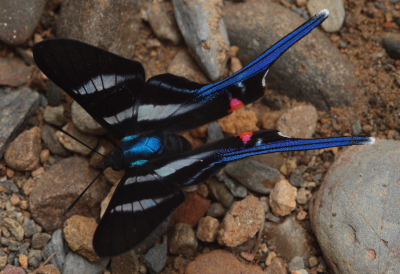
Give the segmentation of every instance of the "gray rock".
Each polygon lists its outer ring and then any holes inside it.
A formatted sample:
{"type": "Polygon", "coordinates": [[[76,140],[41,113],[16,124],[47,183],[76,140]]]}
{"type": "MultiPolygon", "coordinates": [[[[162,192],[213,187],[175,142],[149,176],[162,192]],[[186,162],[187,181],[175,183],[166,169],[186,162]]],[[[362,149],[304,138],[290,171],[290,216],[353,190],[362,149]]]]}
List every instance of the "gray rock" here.
{"type": "MultiPolygon", "coordinates": [[[[309,101],[318,108],[328,110],[332,107],[340,106],[352,103],[358,94],[358,80],[354,75],[354,68],[346,57],[342,55],[331,41],[320,30],[315,29],[276,61],[267,76],[267,83],[289,96],[301,101],[309,101]]],[[[240,47],[238,56],[244,65],[252,61],[269,47],[302,24],[304,20],[293,12],[273,2],[261,0],[254,0],[241,3],[234,3],[226,2],[224,18],[228,32],[231,44],[240,47]]]]}
{"type": "Polygon", "coordinates": [[[43,257],[46,261],[54,252],[55,256],[51,259],[50,263],[54,265],[59,269],[62,270],[64,266],[65,261],[69,248],[64,239],[62,229],[59,229],[54,232],[50,241],[44,248],[42,252],[43,257]]]}
{"type": "Polygon", "coordinates": [[[382,45],[386,51],[389,56],[394,59],[400,59],[400,34],[390,34],[382,39],[382,45]]]}
{"type": "Polygon", "coordinates": [[[50,106],[59,106],[61,102],[61,89],[56,85],[52,82],[50,80],[50,83],[46,90],[46,97],[50,106]]]}
{"type": "Polygon", "coordinates": [[[32,0],[28,1],[24,0],[14,0],[16,1],[1,0],[0,3],[0,40],[9,45],[18,45],[23,43],[30,37],[37,26],[45,7],[46,0],[32,0]]]}
{"type": "Polygon", "coordinates": [[[46,233],[37,233],[33,235],[32,240],[32,248],[37,249],[43,249],[46,244],[48,243],[52,236],[46,233]]]}
{"type": "Polygon", "coordinates": [[[399,221],[400,217],[399,202],[400,190],[399,185],[400,171],[399,167],[400,161],[400,142],[383,140],[373,145],[354,147],[345,150],[339,154],[327,174],[319,190],[310,203],[310,214],[311,224],[323,252],[325,260],[329,266],[331,273],[397,273],[400,266],[398,247],[400,243],[400,226],[399,221]]]}
{"type": "Polygon", "coordinates": [[[280,152],[275,152],[277,153],[272,153],[257,155],[251,157],[250,159],[252,159],[256,161],[269,166],[278,170],[281,168],[284,163],[284,158],[280,152]]]}
{"type": "Polygon", "coordinates": [[[45,121],[48,122],[52,123],[58,126],[62,126],[63,125],[65,116],[64,115],[64,107],[61,105],[55,107],[49,106],[46,107],[43,114],[45,121]]]}
{"type": "Polygon", "coordinates": [[[91,134],[99,135],[107,133],[107,131],[91,116],[75,101],[74,101],[71,106],[71,117],[74,124],[80,131],[84,133],[91,134]]]}
{"type": "Polygon", "coordinates": [[[194,231],[190,225],[185,223],[180,223],[175,226],[173,233],[169,242],[169,251],[173,254],[178,254],[186,256],[192,255],[198,246],[198,242],[194,231]]]}
{"type": "Polygon", "coordinates": [[[228,164],[225,169],[228,175],[232,177],[248,189],[262,194],[269,194],[271,190],[276,183],[281,180],[281,176],[279,171],[266,165],[260,163],[256,161],[249,159],[244,159],[228,164]]]}
{"type": "Polygon", "coordinates": [[[209,81],[203,73],[198,65],[187,49],[181,49],[174,57],[169,65],[168,70],[169,73],[184,77],[190,80],[200,83],[208,83],[209,81]]]}
{"type": "Polygon", "coordinates": [[[8,94],[4,95],[0,93],[0,158],[2,158],[4,153],[5,149],[9,142],[14,139],[28,118],[36,111],[39,106],[39,97],[38,93],[34,92],[27,88],[23,88],[12,92],[8,94]]]}
{"type": "MultiPolygon", "coordinates": [[[[0,85],[16,87],[26,84],[31,77],[32,67],[27,67],[24,62],[20,59],[15,57],[8,58],[0,58],[0,71],[2,72],[0,75],[0,85]]],[[[1,27],[1,22],[0,25],[1,27]]]]}
{"type": "Polygon", "coordinates": [[[289,264],[289,271],[294,271],[302,269],[305,267],[304,262],[302,257],[296,256],[291,260],[291,262],[289,264]]]}
{"type": "Polygon", "coordinates": [[[76,138],[74,139],[60,131],[57,131],[56,134],[60,142],[67,150],[78,153],[85,156],[89,155],[92,151],[90,148],[94,149],[97,145],[98,141],[97,137],[92,135],[86,134],[76,128],[72,122],[65,125],[62,129],[66,132],[72,136],[76,138]],[[80,143],[83,142],[86,146],[80,143]],[[76,141],[80,140],[81,142],[76,141]]]}
{"type": "Polygon", "coordinates": [[[77,39],[128,58],[132,57],[134,50],[140,27],[141,20],[140,11],[143,5],[143,0],[132,1],[128,0],[113,1],[111,0],[100,1],[92,0],[66,0],[61,3],[60,15],[57,22],[57,36],[67,38],[77,39]]]}
{"type": "Polygon", "coordinates": [[[220,217],[224,215],[226,211],[224,207],[220,203],[216,202],[215,202],[211,204],[207,212],[207,216],[210,216],[216,218],[220,217]]]}
{"type": "Polygon", "coordinates": [[[216,174],[217,179],[225,184],[234,196],[240,198],[244,198],[247,196],[248,192],[246,188],[234,180],[233,180],[228,176],[222,170],[216,174]]]}
{"type": "Polygon", "coordinates": [[[223,75],[227,61],[229,57],[229,42],[222,16],[223,0],[199,0],[173,0],[176,19],[179,27],[187,45],[197,62],[212,81],[216,81],[223,75]]]}
{"type": "Polygon", "coordinates": [[[294,186],[295,187],[299,187],[304,185],[305,183],[305,181],[303,177],[303,172],[298,168],[297,168],[291,173],[290,177],[290,181],[289,179],[290,184],[294,186]]]}
{"type": "Polygon", "coordinates": [[[28,254],[28,262],[29,266],[34,267],[38,267],[42,259],[41,251],[39,250],[37,250],[31,249],[28,254]]]}
{"type": "Polygon", "coordinates": [[[10,252],[12,253],[8,254],[8,259],[7,263],[11,265],[12,264],[14,263],[14,259],[16,258],[16,254],[14,252],[10,252]]]}
{"type": "Polygon", "coordinates": [[[34,220],[29,219],[31,218],[26,218],[23,222],[22,226],[24,230],[24,235],[26,238],[30,238],[32,236],[36,233],[37,233],[36,226],[34,220]]]}
{"type": "Polygon", "coordinates": [[[66,256],[64,269],[62,271],[63,274],[78,274],[83,273],[100,274],[105,269],[108,264],[109,260],[109,258],[102,259],[101,261],[95,262],[90,262],[84,258],[77,254],[71,251],[66,256]]]}
{"type": "Polygon", "coordinates": [[[219,140],[224,138],[224,135],[221,127],[218,122],[214,121],[210,123],[208,128],[207,131],[207,143],[219,140]]]}
{"type": "Polygon", "coordinates": [[[234,196],[238,198],[245,198],[248,194],[248,192],[246,188],[238,183],[236,181],[229,178],[224,178],[223,182],[225,183],[225,184],[229,189],[233,195],[234,196]]]}
{"type": "Polygon", "coordinates": [[[30,248],[30,244],[29,242],[26,242],[22,243],[19,247],[19,249],[17,255],[20,256],[22,254],[26,254],[29,248],[30,248]]]}
{"type": "Polygon", "coordinates": [[[281,254],[283,259],[289,262],[295,257],[298,256],[302,258],[308,258],[312,249],[310,237],[299,222],[295,219],[297,218],[293,215],[289,215],[282,223],[277,223],[265,222],[264,229],[265,234],[270,244],[276,247],[275,252],[281,254]]]}
{"type": "Polygon", "coordinates": [[[44,126],[42,129],[41,133],[41,137],[44,142],[52,153],[56,155],[64,156],[68,156],[69,152],[64,148],[58,140],[58,139],[53,129],[48,126],[44,126]]]}
{"type": "Polygon", "coordinates": [[[168,1],[152,1],[152,2],[147,12],[148,14],[148,21],[156,36],[160,39],[176,45],[177,45],[184,40],[179,30],[175,17],[173,9],[172,3],[168,1]]]}
{"type": "Polygon", "coordinates": [[[313,106],[297,106],[285,112],[278,120],[277,123],[277,129],[285,135],[295,138],[311,138],[315,131],[317,125],[318,117],[317,109],[313,106]]]}
{"type": "Polygon", "coordinates": [[[40,106],[41,106],[45,107],[48,106],[48,101],[46,97],[42,94],[40,94],[39,97],[40,106]]]}
{"type": "Polygon", "coordinates": [[[168,244],[165,243],[157,245],[148,251],[144,259],[144,261],[150,271],[150,273],[160,273],[165,266],[166,264],[168,248],[167,250],[167,245],[168,244]]]}
{"type": "Polygon", "coordinates": [[[362,130],[361,122],[358,120],[357,120],[353,123],[352,128],[353,135],[357,135],[361,134],[362,130]]]}
{"type": "Polygon", "coordinates": [[[210,180],[209,186],[210,192],[216,200],[217,200],[226,208],[227,208],[231,205],[234,200],[234,197],[224,183],[219,181],[214,177],[213,176],[210,180]]]}
{"type": "Polygon", "coordinates": [[[344,22],[345,16],[345,10],[343,0],[310,0],[307,4],[307,8],[311,16],[319,12],[324,9],[328,9],[330,12],[329,18],[322,23],[322,28],[327,32],[335,32],[339,31],[344,22]]]}

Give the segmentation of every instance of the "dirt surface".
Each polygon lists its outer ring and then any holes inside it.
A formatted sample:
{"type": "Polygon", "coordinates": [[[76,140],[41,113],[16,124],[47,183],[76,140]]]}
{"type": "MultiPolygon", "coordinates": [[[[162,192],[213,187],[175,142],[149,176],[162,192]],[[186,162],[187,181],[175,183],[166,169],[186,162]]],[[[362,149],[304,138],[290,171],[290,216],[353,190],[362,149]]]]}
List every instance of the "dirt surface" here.
{"type": "MultiPolygon", "coordinates": [[[[332,34],[326,34],[343,54],[347,56],[356,69],[355,73],[361,82],[359,98],[349,107],[331,109],[329,112],[318,111],[319,119],[314,137],[327,137],[354,134],[353,126],[357,120],[361,126],[361,131],[356,134],[366,134],[385,139],[400,139],[399,129],[400,115],[399,108],[400,60],[393,60],[386,53],[381,44],[381,39],[388,33],[395,33],[399,31],[400,19],[400,2],[385,0],[375,2],[360,0],[345,0],[346,14],[345,23],[340,32],[332,34]]],[[[143,22],[133,59],[141,62],[145,68],[147,78],[166,72],[169,64],[175,55],[184,45],[174,46],[159,43],[147,23],[143,22]]],[[[23,50],[30,56],[33,44],[44,38],[54,37],[55,23],[58,11],[47,10],[37,28],[36,33],[23,50]]],[[[266,95],[279,103],[281,109],[288,109],[294,106],[305,104],[281,95],[276,90],[267,90],[266,95]]],[[[333,159],[331,155],[322,154],[316,161],[320,161],[320,168],[317,173],[325,174],[333,159]]],[[[43,92],[45,86],[43,77],[38,70],[29,85],[43,92]]],[[[26,129],[36,125],[43,126],[43,109],[38,111],[28,124],[26,129]]],[[[72,99],[64,93],[62,103],[66,110],[66,120],[70,120],[70,106],[72,99]]],[[[12,53],[15,49],[0,44],[0,56],[4,57],[12,53]]],[[[286,159],[299,159],[304,156],[305,152],[283,153],[286,159]]],[[[252,109],[259,115],[265,108],[261,100],[253,104],[252,109]]],[[[287,0],[274,1],[289,6],[295,6],[287,0]]],[[[20,172],[15,172],[14,178],[29,176],[20,172]]],[[[1,177],[6,175],[5,169],[0,169],[1,177]]],[[[169,258],[168,264],[173,265],[173,258],[169,258]]],[[[171,269],[167,268],[163,273],[170,273],[171,269]]],[[[312,242],[318,250],[315,238],[312,242]]],[[[0,164],[5,166],[4,160],[0,160],[0,164]]],[[[302,208],[292,213],[296,215],[302,208]]]]}

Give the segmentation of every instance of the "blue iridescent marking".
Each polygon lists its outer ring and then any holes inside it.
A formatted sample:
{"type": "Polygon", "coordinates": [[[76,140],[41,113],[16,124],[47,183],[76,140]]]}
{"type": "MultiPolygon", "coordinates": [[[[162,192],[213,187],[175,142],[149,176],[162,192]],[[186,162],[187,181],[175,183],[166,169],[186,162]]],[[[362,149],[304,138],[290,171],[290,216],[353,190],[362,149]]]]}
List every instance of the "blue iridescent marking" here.
{"type": "Polygon", "coordinates": [[[129,165],[132,167],[133,166],[142,165],[146,163],[147,162],[149,161],[147,160],[138,160],[133,162],[129,165]]]}
{"type": "Polygon", "coordinates": [[[149,137],[140,137],[136,135],[131,136],[127,136],[121,141],[120,146],[127,161],[131,163],[131,165],[137,165],[145,163],[143,160],[147,160],[154,156],[160,155],[164,151],[164,147],[160,138],[155,136],[149,137]]]}
{"type": "Polygon", "coordinates": [[[127,136],[122,139],[121,142],[127,142],[137,138],[139,136],[137,135],[130,135],[132,136],[127,136]]]}
{"type": "Polygon", "coordinates": [[[233,84],[244,81],[258,73],[267,71],[270,66],[288,49],[294,44],[305,36],[327,18],[329,14],[329,10],[323,10],[307,22],[278,42],[265,52],[242,69],[221,81],[216,83],[205,86],[195,91],[196,95],[201,99],[207,101],[211,99],[216,91],[224,91],[225,88],[233,84]]]}
{"type": "Polygon", "coordinates": [[[221,162],[228,162],[236,160],[255,155],[268,153],[300,150],[319,149],[340,146],[345,146],[357,144],[370,144],[374,142],[374,138],[370,137],[363,137],[358,136],[354,137],[341,137],[325,139],[297,140],[286,140],[275,142],[266,143],[262,143],[256,142],[260,145],[258,145],[244,149],[242,148],[238,148],[222,150],[219,153],[221,157],[221,162]]]}

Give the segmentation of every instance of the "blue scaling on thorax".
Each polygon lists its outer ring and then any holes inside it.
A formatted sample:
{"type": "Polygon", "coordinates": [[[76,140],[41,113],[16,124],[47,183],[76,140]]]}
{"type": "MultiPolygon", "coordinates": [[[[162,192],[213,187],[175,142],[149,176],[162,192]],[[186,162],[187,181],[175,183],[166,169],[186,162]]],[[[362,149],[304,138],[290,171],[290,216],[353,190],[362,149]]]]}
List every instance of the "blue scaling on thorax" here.
{"type": "Polygon", "coordinates": [[[164,151],[164,147],[160,138],[155,136],[148,137],[144,137],[137,135],[131,135],[133,136],[128,136],[122,139],[119,146],[122,148],[124,157],[125,157],[126,161],[130,163],[130,166],[142,165],[152,158],[159,155],[164,151]]]}

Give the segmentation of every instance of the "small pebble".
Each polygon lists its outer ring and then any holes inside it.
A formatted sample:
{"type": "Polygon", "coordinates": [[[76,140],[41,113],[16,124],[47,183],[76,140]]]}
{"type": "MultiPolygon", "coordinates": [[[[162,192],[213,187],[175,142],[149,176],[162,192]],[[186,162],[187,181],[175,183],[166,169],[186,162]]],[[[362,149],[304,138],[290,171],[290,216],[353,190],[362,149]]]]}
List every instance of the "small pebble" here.
{"type": "Polygon", "coordinates": [[[299,270],[304,268],[304,263],[303,258],[299,257],[300,256],[295,256],[291,261],[289,264],[289,271],[294,271],[299,270]]]}
{"type": "Polygon", "coordinates": [[[291,185],[288,181],[284,180],[278,182],[272,190],[270,196],[270,205],[275,215],[280,216],[285,216],[295,209],[296,205],[297,189],[291,185]]]}
{"type": "Polygon", "coordinates": [[[49,149],[45,149],[41,151],[40,155],[40,159],[41,163],[44,163],[49,159],[50,155],[50,151],[49,149]]]}
{"type": "Polygon", "coordinates": [[[20,202],[21,201],[19,197],[16,193],[13,193],[10,198],[10,202],[13,206],[17,206],[20,202]]]}
{"type": "Polygon", "coordinates": [[[306,218],[307,214],[307,212],[305,211],[301,211],[297,214],[296,218],[299,220],[304,220],[306,218]]]}
{"type": "Polygon", "coordinates": [[[207,216],[213,217],[215,218],[223,216],[225,214],[226,210],[222,205],[221,203],[215,202],[211,204],[207,212],[207,216]]]}
{"type": "Polygon", "coordinates": [[[18,259],[18,260],[20,264],[23,269],[28,269],[28,256],[24,254],[21,254],[18,259]]]}
{"type": "Polygon", "coordinates": [[[265,263],[267,266],[271,265],[272,260],[277,256],[275,252],[273,251],[271,252],[269,252],[265,261],[265,263]]]}
{"type": "Polygon", "coordinates": [[[240,253],[241,257],[248,261],[253,261],[255,257],[252,253],[246,252],[244,252],[244,251],[240,253]]]}
{"type": "Polygon", "coordinates": [[[169,250],[172,254],[191,255],[193,254],[196,249],[198,245],[198,243],[193,230],[189,224],[181,223],[180,223],[175,226],[174,231],[170,240],[169,246],[169,250]]]}
{"type": "Polygon", "coordinates": [[[202,218],[199,221],[197,230],[196,235],[199,240],[207,242],[214,242],[217,236],[219,225],[219,221],[213,217],[207,216],[202,218]]]}
{"type": "Polygon", "coordinates": [[[314,256],[311,256],[309,259],[309,263],[310,267],[314,267],[314,266],[318,265],[318,258],[314,256]]]}

